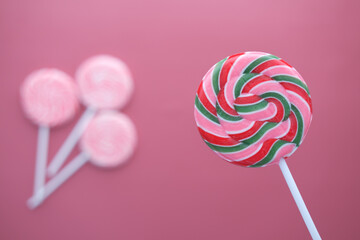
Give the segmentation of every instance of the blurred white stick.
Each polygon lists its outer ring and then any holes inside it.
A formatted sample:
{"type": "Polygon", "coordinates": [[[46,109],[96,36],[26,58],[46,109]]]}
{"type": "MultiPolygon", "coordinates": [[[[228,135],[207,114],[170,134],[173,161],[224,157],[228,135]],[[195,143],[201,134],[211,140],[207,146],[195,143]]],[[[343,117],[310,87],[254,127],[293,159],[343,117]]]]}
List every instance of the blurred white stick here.
{"type": "Polygon", "coordinates": [[[89,159],[88,155],[82,152],[78,155],[72,160],[53,178],[41,189],[37,192],[33,194],[33,196],[29,199],[27,203],[29,208],[32,209],[36,208],[59,187],[76,172],[86,163],[89,159]]]}
{"type": "Polygon", "coordinates": [[[55,156],[52,160],[48,168],[48,175],[52,177],[56,174],[67,158],[81,137],[87,126],[97,111],[91,108],[87,108],[84,112],[63,144],[58,151],[55,156]]]}
{"type": "Polygon", "coordinates": [[[283,174],[285,179],[299,210],[302,216],[310,234],[314,240],[321,240],[321,238],[312,219],[308,210],[303,200],[295,182],[289,169],[284,159],[281,159],[279,163],[280,168],[283,174]]]}
{"type": "Polygon", "coordinates": [[[49,131],[50,131],[49,127],[45,126],[39,126],[38,131],[37,147],[36,160],[35,166],[34,183],[34,193],[36,193],[43,188],[45,182],[46,172],[45,174],[46,168],[48,151],[49,137],[49,131]]]}

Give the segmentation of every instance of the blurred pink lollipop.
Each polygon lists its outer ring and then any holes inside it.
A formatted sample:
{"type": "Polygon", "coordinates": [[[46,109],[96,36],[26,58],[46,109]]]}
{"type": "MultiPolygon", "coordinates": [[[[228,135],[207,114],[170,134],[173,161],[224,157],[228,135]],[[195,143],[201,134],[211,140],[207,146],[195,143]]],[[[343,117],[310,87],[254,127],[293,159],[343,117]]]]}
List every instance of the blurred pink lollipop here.
{"type": "Polygon", "coordinates": [[[34,194],[32,198],[29,199],[28,206],[33,209],[40,205],[44,200],[88,161],[97,166],[105,168],[115,167],[125,162],[133,154],[136,143],[136,132],[135,127],[130,119],[126,115],[113,111],[105,111],[98,114],[90,123],[86,129],[81,139],[80,146],[82,152],[69,163],[53,178],[48,182],[42,190],[43,194],[34,194]]]}
{"type": "Polygon", "coordinates": [[[89,122],[93,117],[97,110],[108,109],[118,109],[123,107],[129,99],[133,90],[133,82],[129,71],[126,65],[120,60],[114,57],[106,55],[99,55],[86,60],[79,68],[76,74],[76,79],[79,87],[81,100],[87,107],[87,108],[80,119],[75,126],[72,131],[51,162],[48,169],[48,174],[53,177],[60,168],[80,138],[89,122]]]}
{"type": "Polygon", "coordinates": [[[78,103],[76,87],[71,77],[59,70],[55,69],[40,69],[30,74],[25,80],[21,88],[21,99],[22,105],[27,117],[31,119],[35,124],[39,125],[36,162],[34,182],[34,193],[41,189],[45,182],[45,173],[47,158],[47,153],[49,138],[49,128],[63,123],[73,117],[78,108],[78,103]]]}

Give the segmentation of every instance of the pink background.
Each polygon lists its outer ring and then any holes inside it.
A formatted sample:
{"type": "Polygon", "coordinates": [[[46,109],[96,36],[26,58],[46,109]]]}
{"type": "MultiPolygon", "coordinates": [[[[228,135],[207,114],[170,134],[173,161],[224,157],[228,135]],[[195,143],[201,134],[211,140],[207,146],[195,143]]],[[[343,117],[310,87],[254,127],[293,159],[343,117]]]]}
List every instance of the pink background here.
{"type": "MultiPolygon", "coordinates": [[[[287,161],[319,230],[324,239],[358,239],[360,235],[358,224],[360,211],[359,172],[360,162],[357,156],[359,147],[360,89],[359,69],[360,37],[360,1],[310,1],[256,1],[252,0],[238,1],[185,0],[176,2],[161,0],[151,1],[113,0],[91,1],[66,0],[56,1],[43,0],[29,1],[1,0],[0,5],[0,127],[0,239],[173,239],[310,239],[309,235],[279,169],[275,166],[261,169],[246,169],[229,164],[217,157],[202,141],[196,129],[193,117],[193,106],[196,89],[206,71],[216,62],[231,54],[251,50],[270,52],[283,58],[298,69],[308,84],[313,98],[314,116],[309,133],[301,148],[287,161]],[[135,122],[140,137],[136,154],[126,166],[106,172],[88,164],[58,190],[36,211],[29,211],[24,203],[32,192],[37,128],[24,118],[19,102],[19,86],[27,74],[40,67],[57,67],[73,75],[78,65],[86,58],[99,53],[108,53],[122,58],[132,70],[136,87],[132,101],[124,110],[135,122]]],[[[52,130],[49,157],[53,156],[75,123],[75,118],[70,124],[52,130]]]]}

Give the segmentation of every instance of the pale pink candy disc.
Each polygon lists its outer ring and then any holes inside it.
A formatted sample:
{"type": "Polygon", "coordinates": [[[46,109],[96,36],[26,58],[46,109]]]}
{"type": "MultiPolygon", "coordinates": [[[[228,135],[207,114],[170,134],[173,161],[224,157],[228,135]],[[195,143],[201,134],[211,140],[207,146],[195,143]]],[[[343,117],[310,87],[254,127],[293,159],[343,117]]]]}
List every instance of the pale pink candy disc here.
{"type": "Polygon", "coordinates": [[[87,60],[78,68],[76,75],[76,79],[79,87],[81,98],[84,104],[95,109],[114,109],[121,108],[128,102],[133,90],[133,81],[128,67],[120,60],[114,57],[106,55],[98,55],[87,60]]]}
{"type": "Polygon", "coordinates": [[[136,144],[136,132],[135,127],[129,117],[121,113],[113,111],[105,111],[100,113],[91,121],[84,134],[81,140],[80,146],[82,150],[90,156],[91,162],[100,167],[113,167],[123,163],[132,155],[136,144]]]}
{"type": "Polygon", "coordinates": [[[20,91],[21,95],[22,105],[27,116],[37,124],[51,127],[63,123],[73,117],[78,108],[78,99],[76,86],[72,78],[62,71],[55,69],[40,69],[30,74],[25,80],[20,91]]]}

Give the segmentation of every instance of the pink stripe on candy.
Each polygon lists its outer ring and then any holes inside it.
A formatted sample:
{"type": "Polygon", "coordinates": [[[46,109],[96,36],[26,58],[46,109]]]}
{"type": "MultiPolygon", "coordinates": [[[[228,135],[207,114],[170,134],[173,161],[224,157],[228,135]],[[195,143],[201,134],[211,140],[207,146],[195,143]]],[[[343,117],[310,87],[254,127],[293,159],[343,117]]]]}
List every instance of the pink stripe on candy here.
{"type": "MultiPolygon", "coordinates": [[[[259,55],[255,55],[252,53],[246,53],[242,55],[238,57],[238,58],[234,63],[234,64],[230,70],[228,77],[228,82],[232,83],[231,84],[231,89],[230,87],[226,90],[226,94],[230,102],[234,102],[234,97],[233,93],[234,85],[237,82],[241,75],[248,65],[259,57],[259,55]]],[[[261,55],[267,55],[263,53],[262,53],[261,55]]]]}
{"type": "Polygon", "coordinates": [[[290,121],[289,119],[283,122],[282,122],[275,127],[268,131],[259,141],[259,143],[262,143],[269,139],[278,139],[286,135],[288,132],[290,128],[290,121]]]}
{"type": "Polygon", "coordinates": [[[288,91],[288,98],[292,104],[296,106],[301,113],[304,121],[304,136],[305,136],[308,130],[311,120],[312,115],[309,109],[309,107],[307,103],[298,95],[290,91],[288,91]]]}
{"type": "Polygon", "coordinates": [[[229,137],[221,126],[211,121],[210,121],[205,117],[196,109],[194,113],[196,122],[197,122],[197,126],[201,127],[203,129],[210,129],[213,134],[223,137],[229,137]]]}
{"type": "Polygon", "coordinates": [[[241,113],[240,116],[250,121],[264,121],[270,119],[276,115],[277,109],[275,105],[275,104],[270,102],[267,106],[267,107],[259,111],[255,112],[245,113],[241,113]]]}
{"type": "Polygon", "coordinates": [[[279,147],[279,149],[275,155],[272,161],[264,166],[269,166],[278,164],[281,159],[287,156],[292,154],[296,149],[296,145],[291,143],[283,145],[280,149],[279,147]]]}
{"type": "Polygon", "coordinates": [[[238,162],[244,160],[257,153],[261,148],[262,144],[255,144],[251,145],[248,145],[250,146],[238,152],[232,153],[228,153],[224,154],[219,152],[216,152],[217,154],[226,160],[230,161],[231,162],[238,162]]]}
{"type": "Polygon", "coordinates": [[[249,130],[254,124],[255,123],[246,119],[241,119],[241,120],[236,122],[232,122],[221,119],[219,119],[221,124],[222,128],[226,130],[227,134],[234,133],[240,133],[249,130]]]}
{"type": "MultiPolygon", "coordinates": [[[[216,98],[217,98],[213,89],[212,82],[212,80],[210,79],[206,81],[202,81],[203,89],[206,94],[207,97],[209,101],[214,107],[215,109],[216,105],[216,98]]],[[[212,75],[212,70],[211,73],[212,75]]]]}
{"type": "Polygon", "coordinates": [[[281,84],[275,81],[267,81],[257,85],[250,89],[249,93],[251,93],[257,95],[261,95],[265,93],[272,92],[277,92],[283,95],[284,95],[285,99],[287,97],[287,93],[285,89],[281,86],[281,84]]]}
{"type": "Polygon", "coordinates": [[[262,72],[262,74],[266,75],[270,77],[272,77],[278,75],[289,75],[298,78],[304,82],[304,81],[300,74],[295,71],[294,69],[287,66],[285,66],[281,65],[283,66],[278,66],[270,68],[262,72]]]}

